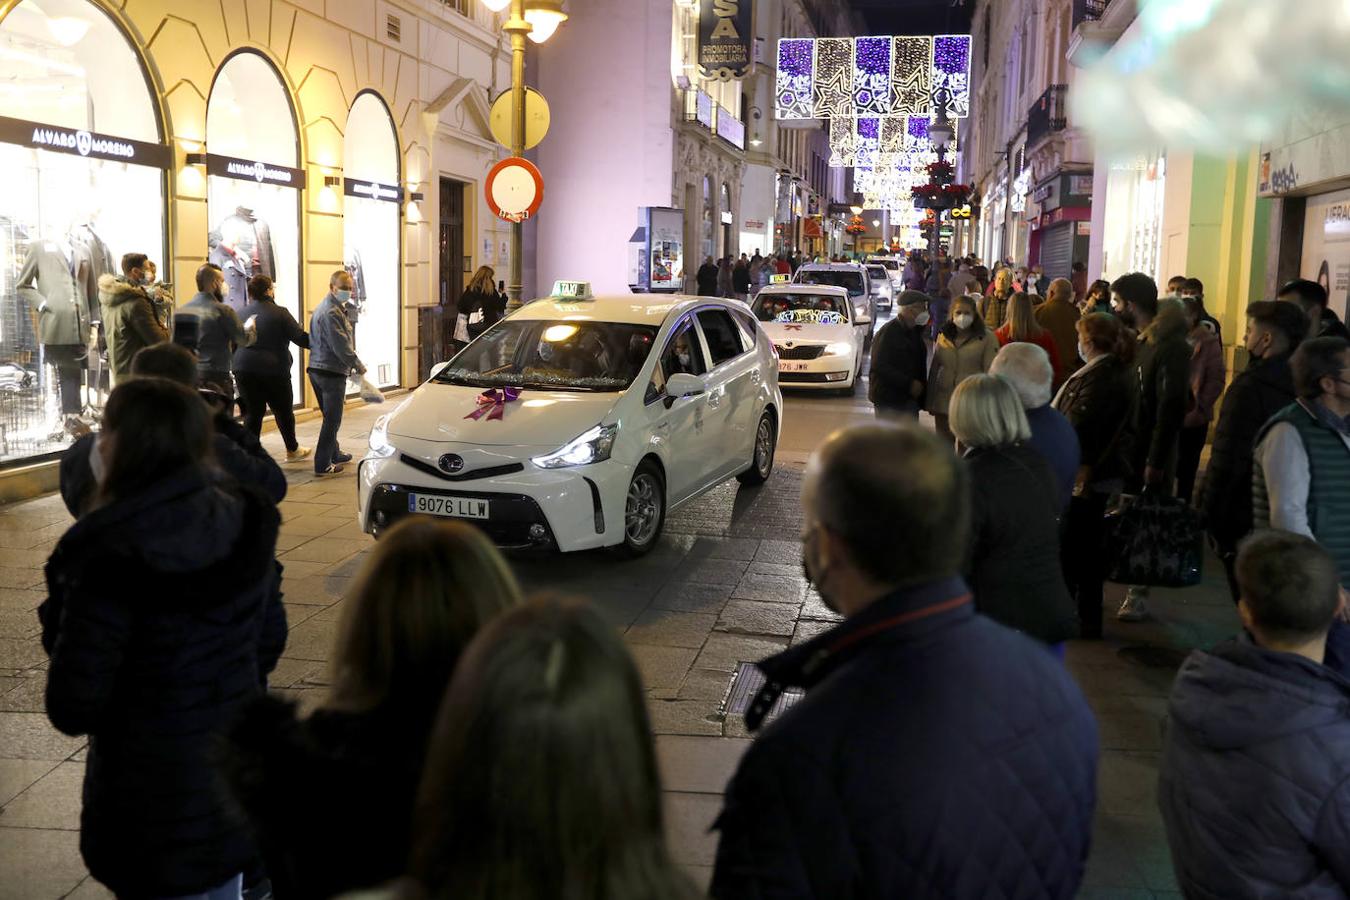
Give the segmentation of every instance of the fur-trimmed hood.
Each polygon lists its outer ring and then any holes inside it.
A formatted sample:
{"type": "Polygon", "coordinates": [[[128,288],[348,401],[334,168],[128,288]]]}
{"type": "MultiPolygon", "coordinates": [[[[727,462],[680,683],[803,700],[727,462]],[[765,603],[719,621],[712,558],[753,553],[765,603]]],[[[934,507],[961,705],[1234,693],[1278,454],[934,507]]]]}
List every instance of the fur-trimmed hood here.
{"type": "Polygon", "coordinates": [[[99,301],[102,305],[115,306],[131,302],[140,298],[149,299],[143,288],[132,284],[124,278],[105,273],[98,280],[99,301]]]}
{"type": "Polygon", "coordinates": [[[1187,321],[1180,303],[1164,299],[1159,302],[1158,313],[1143,334],[1145,340],[1155,344],[1174,338],[1184,339],[1188,331],[1187,321]]]}

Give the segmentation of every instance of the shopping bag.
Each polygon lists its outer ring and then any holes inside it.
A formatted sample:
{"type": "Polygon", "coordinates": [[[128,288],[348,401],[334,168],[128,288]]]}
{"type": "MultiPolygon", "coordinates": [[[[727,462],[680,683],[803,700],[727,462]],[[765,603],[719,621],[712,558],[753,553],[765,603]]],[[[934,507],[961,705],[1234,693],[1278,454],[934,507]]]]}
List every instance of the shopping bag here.
{"type": "Polygon", "coordinates": [[[1204,539],[1200,516],[1188,503],[1178,498],[1146,493],[1138,496],[1123,496],[1119,507],[1107,513],[1107,579],[1121,584],[1166,587],[1188,587],[1199,583],[1202,574],[1204,539]]]}
{"type": "Polygon", "coordinates": [[[349,379],[348,388],[350,393],[358,393],[361,399],[368,404],[376,404],[383,403],[385,398],[378,388],[365,377],[352,375],[349,379]]]}

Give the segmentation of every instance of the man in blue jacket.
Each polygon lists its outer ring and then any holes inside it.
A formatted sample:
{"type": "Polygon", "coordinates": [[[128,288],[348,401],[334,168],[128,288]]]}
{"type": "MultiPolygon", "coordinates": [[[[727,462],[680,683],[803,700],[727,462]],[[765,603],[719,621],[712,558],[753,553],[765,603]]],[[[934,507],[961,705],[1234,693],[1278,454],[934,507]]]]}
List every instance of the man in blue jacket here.
{"type": "Polygon", "coordinates": [[[330,277],[330,291],[312,314],[309,331],[310,351],[307,372],[321,409],[322,423],[314,454],[315,473],[319,475],[339,474],[352,456],[340,450],[338,432],[343,418],[348,376],[365,374],[366,368],[356,354],[351,321],[344,307],[352,298],[354,281],[349,272],[339,269],[330,277]]]}
{"type": "Polygon", "coordinates": [[[804,686],[807,696],[758,735],[726,791],[711,894],[721,900],[756,898],[891,898],[959,900],[994,897],[1073,898],[1080,884],[1089,850],[1099,744],[1092,712],[1071,677],[1045,646],[976,613],[960,576],[970,523],[968,475],[950,447],[919,426],[876,424],[835,432],[812,458],[803,484],[804,565],[826,604],[846,618],[836,628],[760,663],[767,682],[746,715],[747,728],[757,730],[783,689],[804,686]]]}
{"type": "Polygon", "coordinates": [[[1350,681],[1324,663],[1329,629],[1342,606],[1336,566],[1331,556],[1308,537],[1281,531],[1259,531],[1243,543],[1236,562],[1240,614],[1248,634],[1206,652],[1194,651],[1180,670],[1172,690],[1158,797],[1179,884],[1186,896],[1238,900],[1261,897],[1345,898],[1350,886],[1350,681]]]}

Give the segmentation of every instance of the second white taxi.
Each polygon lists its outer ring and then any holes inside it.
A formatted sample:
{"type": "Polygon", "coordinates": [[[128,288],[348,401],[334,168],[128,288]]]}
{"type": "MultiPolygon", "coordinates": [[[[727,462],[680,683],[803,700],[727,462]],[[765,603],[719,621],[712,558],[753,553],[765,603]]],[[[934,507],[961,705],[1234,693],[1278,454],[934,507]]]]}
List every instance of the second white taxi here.
{"type": "Polygon", "coordinates": [[[844,287],[793,283],[767,286],[757,295],[751,310],[771,340],[778,355],[779,382],[783,387],[838,390],[849,394],[859,382],[869,325],[858,321],[848,290],[844,287]]]}
{"type": "Polygon", "coordinates": [[[738,301],[643,294],[595,298],[585,282],[558,282],[552,297],[532,302],[490,327],[375,425],[358,476],[360,521],[365,531],[377,534],[410,513],[470,520],[502,546],[571,551],[612,546],[634,556],[650,551],[661,534],[667,513],[733,477],[752,485],[764,482],[772,472],[783,407],[773,346],[746,306],[738,301]]]}

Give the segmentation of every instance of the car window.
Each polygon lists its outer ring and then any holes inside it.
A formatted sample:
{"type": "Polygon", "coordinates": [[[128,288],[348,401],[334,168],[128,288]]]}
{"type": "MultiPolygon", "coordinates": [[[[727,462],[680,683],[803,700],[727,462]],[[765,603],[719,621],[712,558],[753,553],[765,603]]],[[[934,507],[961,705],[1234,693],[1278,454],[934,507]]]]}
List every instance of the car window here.
{"type": "Polygon", "coordinates": [[[884,279],[888,278],[886,269],[880,265],[868,266],[868,272],[869,276],[875,279],[884,279]]]}
{"type": "Polygon", "coordinates": [[[799,283],[838,286],[846,288],[849,294],[854,297],[862,296],[866,294],[862,273],[852,270],[800,270],[796,279],[799,283]]]}
{"type": "Polygon", "coordinates": [[[728,312],[716,309],[707,309],[697,313],[698,320],[711,355],[712,366],[715,367],[745,352],[734,324],[728,312]]]}
{"type": "Polygon", "coordinates": [[[669,376],[676,373],[702,375],[708,370],[697,334],[694,330],[692,318],[685,317],[676,325],[668,339],[645,395],[644,402],[650,403],[664,395],[666,382],[669,376]]]}
{"type": "Polygon", "coordinates": [[[746,313],[736,312],[733,317],[740,332],[743,345],[746,351],[752,350],[756,347],[758,331],[753,318],[746,313]]]}
{"type": "Polygon", "coordinates": [[[849,317],[846,302],[835,296],[812,293],[763,292],[756,299],[753,306],[754,315],[762,322],[772,322],[806,324],[847,324],[849,317]]]}

